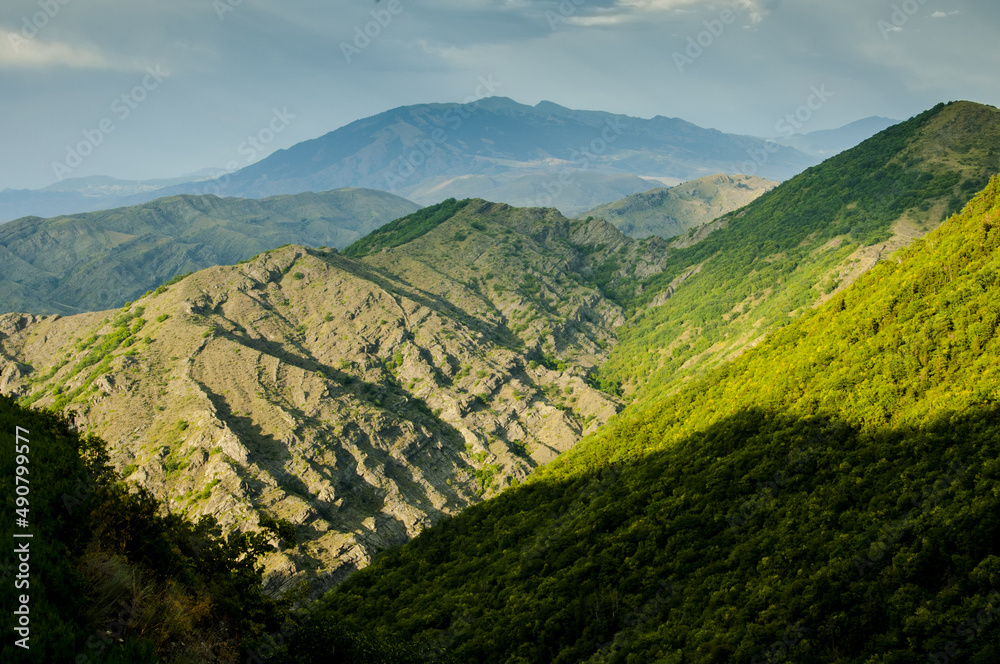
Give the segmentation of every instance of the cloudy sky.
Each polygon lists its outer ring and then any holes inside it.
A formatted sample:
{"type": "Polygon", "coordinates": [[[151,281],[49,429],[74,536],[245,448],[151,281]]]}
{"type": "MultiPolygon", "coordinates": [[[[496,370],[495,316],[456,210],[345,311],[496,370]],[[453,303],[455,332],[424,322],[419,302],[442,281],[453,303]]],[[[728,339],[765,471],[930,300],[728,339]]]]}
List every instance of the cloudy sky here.
{"type": "Polygon", "coordinates": [[[903,120],[941,101],[964,99],[1000,106],[999,4],[991,0],[467,0],[4,0],[0,12],[0,188],[42,187],[62,177],[105,174],[128,179],[169,177],[252,158],[240,144],[270,126],[253,158],[323,134],[359,118],[409,103],[458,101],[490,92],[480,81],[490,82],[495,93],[530,105],[546,99],[573,108],[605,110],[643,117],[664,115],[731,132],[773,137],[779,120],[809,101],[814,89],[825,94],[802,131],[832,128],[874,114],[903,120]],[[70,156],[83,141],[85,155],[70,156]]]}

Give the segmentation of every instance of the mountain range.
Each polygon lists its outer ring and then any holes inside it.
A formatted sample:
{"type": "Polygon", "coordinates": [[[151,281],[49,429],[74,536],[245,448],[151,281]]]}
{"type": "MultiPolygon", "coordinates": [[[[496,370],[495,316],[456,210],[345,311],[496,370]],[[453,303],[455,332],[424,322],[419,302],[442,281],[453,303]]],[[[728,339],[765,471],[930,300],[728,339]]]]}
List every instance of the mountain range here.
{"type": "MultiPolygon", "coordinates": [[[[38,191],[6,190],[0,193],[0,221],[30,216],[52,216],[141,204],[157,198],[182,194],[208,194],[249,198],[357,187],[389,191],[425,206],[452,197],[479,197],[521,206],[553,206],[571,216],[634,193],[718,173],[749,174],[782,181],[819,162],[825,155],[803,152],[771,140],[738,135],[699,127],[680,119],[659,116],[647,119],[596,111],[575,111],[547,101],[531,107],[503,97],[491,97],[467,104],[423,104],[400,107],[349,124],[323,136],[294,145],[249,165],[235,164],[226,172],[206,170],[174,181],[129,182],[107,178],[73,178],[38,191]]],[[[832,133],[818,143],[848,147],[877,132],[878,122],[864,121],[832,133]]]]}
{"type": "Polygon", "coordinates": [[[44,219],[29,216],[0,226],[0,311],[68,314],[118,307],[175,276],[211,266],[238,262],[268,249],[291,243],[343,247],[385,223],[418,209],[413,203],[388,193],[361,189],[345,189],[336,191],[272,197],[256,200],[185,195],[168,197],[130,207],[44,219]]]}
{"type": "MultiPolygon", "coordinates": [[[[281,244],[303,244],[314,247],[327,246],[341,249],[392,220],[415,210],[417,206],[390,193],[360,189],[344,189],[316,194],[286,195],[259,200],[218,197],[214,195],[176,195],[129,207],[46,219],[26,218],[0,226],[0,311],[42,314],[73,313],[119,307],[174,276],[216,265],[231,264],[281,244]]],[[[700,179],[671,189],[654,189],[636,199],[630,197],[608,208],[608,215],[598,208],[594,210],[637,238],[657,234],[664,237],[704,224],[719,215],[736,209],[763,192],[766,181],[748,176],[732,177],[723,175],[700,179]]]]}
{"type": "MultiPolygon", "coordinates": [[[[79,618],[48,598],[37,609],[66,635],[51,652],[69,652],[119,601],[144,601],[151,615],[127,624],[117,650],[126,661],[270,659],[281,664],[352,662],[816,662],[995,661],[1000,655],[1000,529],[997,525],[998,260],[1000,245],[1000,110],[966,101],[935,106],[868,139],[714,219],[668,238],[627,236],[614,219],[661,229],[680,203],[702,208],[713,183],[728,191],[737,178],[704,180],[676,193],[655,190],[572,220],[550,208],[450,199],[375,227],[345,248],[286,246],[166,282],[116,309],[63,316],[11,313],[0,316],[0,381],[6,421],[73,411],[73,429],[106,439],[107,467],[100,465],[102,441],[44,421],[33,444],[97,486],[78,490],[82,523],[105,524],[92,536],[47,526],[46,559],[98,610],[79,618]],[[115,473],[142,488],[115,494],[115,473]]],[[[249,205],[253,201],[179,196],[172,205],[249,205]]],[[[57,512],[67,489],[53,490],[39,509],[57,512]]]]}

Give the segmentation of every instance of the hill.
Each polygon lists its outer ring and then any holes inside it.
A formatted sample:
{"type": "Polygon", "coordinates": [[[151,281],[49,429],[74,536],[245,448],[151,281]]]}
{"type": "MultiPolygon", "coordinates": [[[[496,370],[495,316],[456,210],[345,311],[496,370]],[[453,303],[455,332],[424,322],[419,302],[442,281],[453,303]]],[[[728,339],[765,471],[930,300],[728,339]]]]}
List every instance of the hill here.
{"type": "Polygon", "coordinates": [[[669,239],[706,224],[730,212],[743,207],[779,184],[755,176],[718,174],[701,178],[670,188],[658,188],[628,196],[618,201],[593,208],[585,215],[604,218],[631,237],[642,238],[654,235],[665,239],[669,239]]]}
{"type": "Polygon", "coordinates": [[[348,189],[315,194],[278,196],[258,201],[207,196],[173,196],[136,206],[46,219],[30,217],[0,225],[0,312],[56,313],[69,314],[118,307],[175,276],[214,265],[234,263],[271,248],[290,243],[342,247],[387,222],[414,211],[417,205],[391,194],[369,190],[348,189]]]}
{"type": "Polygon", "coordinates": [[[521,209],[479,201],[449,201],[388,224],[343,252],[288,246],[262,254],[238,266],[209,268],[162,287],[117,310],[63,317],[10,314],[0,317],[1,390],[32,406],[76,410],[78,426],[106,438],[116,468],[177,511],[216,516],[226,530],[242,530],[256,523],[258,513],[292,522],[301,544],[268,558],[269,589],[288,588],[305,578],[324,588],[367,564],[376,552],[407,540],[428,525],[527,477],[533,468],[554,458],[616,413],[620,402],[593,387],[588,375],[605,359],[623,310],[601,290],[618,291],[657,271],[663,242],[630,240],[604,221],[569,221],[553,210],[521,209]],[[631,268],[612,272],[604,267],[612,254],[631,268]]]}
{"type": "Polygon", "coordinates": [[[747,206],[674,240],[664,271],[643,283],[641,296],[628,304],[637,313],[619,333],[620,341],[602,372],[608,380],[622,383],[627,393],[644,399],[672,389],[691,376],[723,363],[759,341],[768,333],[830,298],[886,256],[930,230],[955,211],[1000,170],[1000,110],[966,101],[939,106],[891,128],[783,184],[747,206]]]}
{"type": "MultiPolygon", "coordinates": [[[[423,648],[428,662],[445,652],[457,661],[498,662],[834,662],[997,661],[1000,651],[1000,524],[997,520],[1000,440],[1000,308],[1000,177],[961,212],[923,240],[880,264],[817,310],[811,310],[727,366],[644,409],[633,408],[517,487],[436,526],[347,580],[310,612],[312,624],[365,633],[423,648]]],[[[305,649],[293,638],[290,662],[320,661],[296,655],[305,649]]],[[[311,650],[323,651],[322,631],[309,630],[311,650]]]]}

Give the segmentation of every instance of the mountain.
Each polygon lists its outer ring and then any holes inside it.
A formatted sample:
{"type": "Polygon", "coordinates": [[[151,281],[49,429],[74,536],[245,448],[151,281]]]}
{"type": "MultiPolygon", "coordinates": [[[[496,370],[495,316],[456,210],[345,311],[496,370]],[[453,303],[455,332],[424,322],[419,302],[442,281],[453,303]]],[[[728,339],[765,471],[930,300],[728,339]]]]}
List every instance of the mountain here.
{"type": "Polygon", "coordinates": [[[501,97],[490,97],[471,104],[425,104],[402,107],[360,120],[318,138],[297,144],[212,183],[179,186],[161,191],[161,195],[198,191],[250,198],[344,187],[367,187],[391,191],[425,205],[452,196],[509,196],[508,204],[547,207],[567,191],[578,188],[585,194],[590,181],[609,189],[608,199],[595,201],[593,196],[573,197],[571,210],[579,211],[650,187],[641,177],[691,179],[719,172],[741,173],[751,166],[763,177],[786,180],[817,161],[793,149],[759,139],[704,129],[683,120],[659,116],[646,119],[595,111],[575,111],[547,101],[532,107],[501,97]],[[633,190],[622,190],[620,179],[631,178],[633,190]]]}
{"type": "Polygon", "coordinates": [[[645,409],[631,409],[519,486],[437,525],[348,579],[309,611],[309,623],[292,637],[284,662],[317,663],[333,634],[354,632],[387,643],[411,643],[435,662],[442,653],[460,662],[841,662],[845,664],[932,661],[994,662],[1000,659],[1000,496],[995,488],[1000,480],[1000,307],[1000,177],[962,211],[920,242],[880,263],[829,302],[792,322],[735,361],[645,409]]]}
{"type": "Polygon", "coordinates": [[[231,264],[280,245],[290,243],[342,247],[387,222],[414,211],[418,206],[395,195],[369,190],[347,189],[317,194],[272,197],[258,201],[207,196],[173,196],[136,206],[46,219],[30,217],[0,225],[0,311],[71,314],[120,306],[177,275],[219,264],[231,264]]]}
{"type": "Polygon", "coordinates": [[[659,187],[642,193],[633,194],[615,202],[593,208],[585,215],[605,218],[630,237],[642,238],[654,235],[665,239],[669,239],[701,226],[739,208],[743,207],[779,184],[755,176],[718,174],[701,178],[670,188],[659,187]]]}
{"type": "Polygon", "coordinates": [[[149,196],[148,200],[157,197],[152,193],[167,187],[207,179],[212,170],[208,170],[177,178],[139,181],[122,180],[105,176],[93,176],[67,179],[37,190],[22,190],[6,189],[0,192],[0,223],[26,216],[52,216],[95,211],[121,205],[128,197],[149,196]]]}
{"type": "Polygon", "coordinates": [[[826,159],[858,145],[865,140],[898,123],[897,120],[876,116],[872,116],[851,123],[837,129],[816,131],[803,134],[796,133],[770,139],[776,143],[794,148],[808,155],[822,159],[826,159]]]}
{"type": "Polygon", "coordinates": [[[588,375],[605,360],[623,309],[602,293],[623,291],[660,268],[663,241],[633,241],[602,220],[570,221],[553,210],[516,209],[479,200],[449,201],[387,224],[344,251],[286,247],[263,253],[238,266],[209,268],[161,287],[118,310],[64,316],[0,315],[1,392],[18,395],[24,405],[77,411],[76,426],[106,439],[116,468],[177,511],[215,516],[227,531],[255,525],[259,513],[294,523],[300,544],[268,558],[270,589],[289,588],[304,578],[326,587],[369,563],[376,552],[403,542],[436,521],[524,479],[537,465],[550,461],[615,414],[621,402],[593,387],[588,375]],[[623,267],[608,268],[611,256],[623,267]]]}
{"type": "Polygon", "coordinates": [[[912,242],[956,211],[1000,169],[1000,110],[966,101],[939,106],[891,128],[779,186],[743,208],[673,240],[665,271],[642,284],[642,295],[626,305],[637,313],[618,333],[619,342],[601,371],[607,382],[622,382],[626,394],[639,399],[672,389],[691,376],[728,361],[772,331],[828,299],[895,250],[912,242]]]}
{"type": "Polygon", "coordinates": [[[569,216],[657,185],[659,181],[680,182],[719,172],[742,173],[752,169],[760,176],[782,181],[818,162],[816,158],[766,140],[705,129],[679,119],[659,116],[647,119],[596,111],[575,111],[547,101],[530,107],[503,97],[491,97],[467,104],[423,104],[400,107],[349,124],[325,135],[276,152],[258,162],[210,181],[201,174],[149,191],[144,183],[132,188],[109,178],[70,180],[39,191],[0,191],[0,219],[26,215],[42,216],[141,204],[162,197],[185,194],[255,198],[356,187],[389,191],[426,206],[448,198],[480,197],[521,206],[555,206],[569,216]]]}

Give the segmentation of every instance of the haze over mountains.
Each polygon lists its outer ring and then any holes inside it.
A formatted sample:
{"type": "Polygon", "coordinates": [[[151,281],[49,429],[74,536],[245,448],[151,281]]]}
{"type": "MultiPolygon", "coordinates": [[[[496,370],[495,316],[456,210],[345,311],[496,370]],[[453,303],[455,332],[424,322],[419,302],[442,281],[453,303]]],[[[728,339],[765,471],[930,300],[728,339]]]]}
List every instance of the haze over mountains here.
{"type": "Polygon", "coordinates": [[[795,133],[791,135],[784,135],[770,139],[777,143],[795,148],[808,155],[822,159],[826,159],[857,145],[866,139],[898,123],[900,121],[876,116],[861,119],[839,128],[830,130],[821,130],[805,133],[795,133]]]}
{"type": "Polygon", "coordinates": [[[862,120],[840,130],[793,137],[808,153],[772,141],[701,128],[683,120],[659,116],[645,119],[596,111],[575,111],[547,101],[530,107],[503,97],[490,97],[471,104],[423,104],[398,108],[348,124],[323,136],[277,152],[256,163],[209,180],[210,169],[173,181],[126,182],[109,178],[73,178],[38,191],[10,190],[0,191],[0,221],[30,215],[43,217],[134,205],[172,194],[212,194],[250,198],[357,187],[389,191],[425,206],[449,198],[479,197],[522,206],[553,206],[571,216],[634,193],[718,173],[749,174],[773,180],[785,180],[828,156],[826,150],[848,148],[879,130],[881,119],[862,120]],[[815,147],[808,142],[816,135],[815,147]]]}
{"type": "Polygon", "coordinates": [[[257,200],[184,195],[173,196],[130,207],[45,219],[25,218],[0,226],[0,311],[70,314],[119,306],[175,276],[216,265],[236,263],[268,249],[290,243],[342,247],[390,221],[415,210],[417,205],[389,193],[360,189],[345,189],[337,191],[273,197],[257,200]]]}

